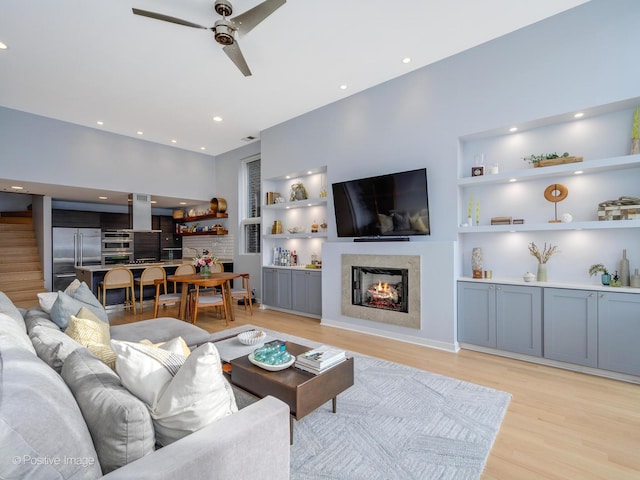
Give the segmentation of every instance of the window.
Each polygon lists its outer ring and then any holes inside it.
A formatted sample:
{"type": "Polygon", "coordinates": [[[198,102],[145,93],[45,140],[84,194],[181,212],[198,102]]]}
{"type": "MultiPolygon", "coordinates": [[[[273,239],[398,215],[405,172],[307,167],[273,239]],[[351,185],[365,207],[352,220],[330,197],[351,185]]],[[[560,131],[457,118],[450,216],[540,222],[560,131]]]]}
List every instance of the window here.
{"type": "Polygon", "coordinates": [[[244,204],[243,210],[243,217],[241,220],[242,252],[246,254],[256,254],[260,253],[261,211],[260,200],[261,202],[261,167],[260,158],[253,158],[246,160],[243,164],[243,194],[242,196],[244,204]]]}

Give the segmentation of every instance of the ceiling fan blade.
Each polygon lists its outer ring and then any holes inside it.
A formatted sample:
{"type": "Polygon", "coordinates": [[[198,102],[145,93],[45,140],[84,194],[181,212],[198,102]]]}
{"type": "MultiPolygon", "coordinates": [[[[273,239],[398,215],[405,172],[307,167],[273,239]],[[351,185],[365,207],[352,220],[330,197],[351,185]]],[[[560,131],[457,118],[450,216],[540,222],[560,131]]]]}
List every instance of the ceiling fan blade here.
{"type": "Polygon", "coordinates": [[[223,50],[232,61],[237,67],[245,76],[251,76],[252,74],[245,60],[243,55],[237,42],[232,43],[234,44],[224,46],[223,50]]]}
{"type": "Polygon", "coordinates": [[[135,8],[131,8],[134,14],[169,22],[185,26],[196,28],[205,29],[209,29],[208,27],[202,26],[182,19],[144,10],[142,10],[135,8]]]}
{"type": "Polygon", "coordinates": [[[245,12],[231,19],[232,22],[237,26],[237,30],[242,34],[246,34],[279,8],[286,3],[286,0],[265,0],[265,1],[245,12]]]}

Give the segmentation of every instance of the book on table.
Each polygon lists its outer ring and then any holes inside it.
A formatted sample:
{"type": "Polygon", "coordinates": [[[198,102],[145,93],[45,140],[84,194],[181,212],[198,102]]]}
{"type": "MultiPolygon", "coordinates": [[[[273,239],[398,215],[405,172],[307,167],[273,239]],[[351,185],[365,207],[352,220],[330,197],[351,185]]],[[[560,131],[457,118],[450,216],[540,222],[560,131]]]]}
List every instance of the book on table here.
{"type": "Polygon", "coordinates": [[[320,370],[340,362],[346,359],[346,351],[323,345],[322,346],[315,348],[297,356],[297,363],[307,366],[315,370],[320,370]]]}
{"type": "Polygon", "coordinates": [[[346,356],[345,358],[340,359],[336,362],[322,368],[318,368],[312,367],[308,365],[303,364],[297,361],[293,365],[298,369],[312,374],[317,375],[321,374],[339,365],[346,360],[346,356]]]}

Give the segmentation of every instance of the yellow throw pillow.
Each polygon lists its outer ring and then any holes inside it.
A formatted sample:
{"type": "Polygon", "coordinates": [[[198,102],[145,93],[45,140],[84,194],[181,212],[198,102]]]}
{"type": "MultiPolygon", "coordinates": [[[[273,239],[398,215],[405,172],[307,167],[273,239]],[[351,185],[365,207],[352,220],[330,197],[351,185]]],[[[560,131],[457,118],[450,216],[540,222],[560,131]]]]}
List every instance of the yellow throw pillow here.
{"type": "Polygon", "coordinates": [[[152,346],[158,348],[162,348],[176,354],[180,354],[186,357],[192,352],[182,337],[179,336],[175,338],[166,342],[154,343],[147,339],[144,339],[139,342],[144,345],[152,346]]]}
{"type": "Polygon", "coordinates": [[[115,354],[110,346],[110,333],[109,324],[102,321],[97,317],[88,309],[83,308],[79,311],[77,316],[70,316],[69,325],[64,332],[76,341],[87,348],[94,354],[113,369],[115,369],[115,354]]]}

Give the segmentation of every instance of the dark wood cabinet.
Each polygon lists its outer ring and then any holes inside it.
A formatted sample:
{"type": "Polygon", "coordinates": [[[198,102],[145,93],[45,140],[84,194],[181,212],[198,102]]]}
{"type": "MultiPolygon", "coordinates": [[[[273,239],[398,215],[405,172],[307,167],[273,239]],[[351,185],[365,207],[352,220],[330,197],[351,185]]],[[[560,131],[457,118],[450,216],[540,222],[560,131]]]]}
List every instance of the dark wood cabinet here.
{"type": "Polygon", "coordinates": [[[79,211],[74,210],[52,209],[52,227],[59,227],[90,228],[101,228],[101,220],[99,212],[79,211]]]}

